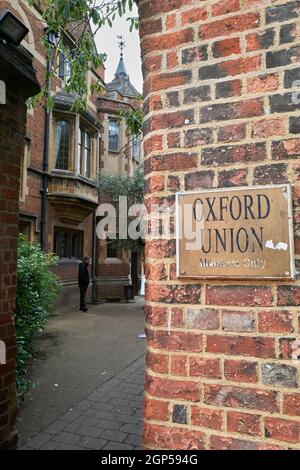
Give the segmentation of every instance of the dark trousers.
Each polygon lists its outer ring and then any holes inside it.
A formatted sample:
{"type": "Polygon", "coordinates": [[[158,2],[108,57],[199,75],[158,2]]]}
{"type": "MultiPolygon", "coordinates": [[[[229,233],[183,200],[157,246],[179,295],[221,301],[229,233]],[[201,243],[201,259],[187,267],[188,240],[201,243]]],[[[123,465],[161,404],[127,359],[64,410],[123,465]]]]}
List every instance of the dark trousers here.
{"type": "Polygon", "coordinates": [[[86,299],[86,294],[88,286],[86,285],[81,285],[79,286],[80,292],[80,310],[85,310],[86,308],[86,302],[85,297],[86,299]]]}

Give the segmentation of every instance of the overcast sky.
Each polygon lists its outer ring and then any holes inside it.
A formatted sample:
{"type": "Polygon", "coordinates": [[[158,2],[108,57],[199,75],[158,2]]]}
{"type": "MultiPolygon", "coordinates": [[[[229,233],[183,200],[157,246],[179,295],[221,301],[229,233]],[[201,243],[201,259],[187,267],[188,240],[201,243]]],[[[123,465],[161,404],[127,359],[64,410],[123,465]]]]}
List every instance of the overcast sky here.
{"type": "Polygon", "coordinates": [[[118,46],[118,40],[116,36],[123,35],[126,46],[124,52],[124,57],[126,68],[132,83],[141,94],[142,90],[142,84],[143,82],[141,68],[139,37],[139,33],[136,30],[129,32],[130,22],[125,20],[129,16],[133,17],[138,16],[136,5],[133,11],[121,18],[117,17],[114,22],[113,27],[105,26],[99,30],[96,36],[96,42],[99,52],[103,52],[107,54],[107,60],[105,64],[106,70],[106,83],[112,81],[120,59],[120,50],[118,46]]]}

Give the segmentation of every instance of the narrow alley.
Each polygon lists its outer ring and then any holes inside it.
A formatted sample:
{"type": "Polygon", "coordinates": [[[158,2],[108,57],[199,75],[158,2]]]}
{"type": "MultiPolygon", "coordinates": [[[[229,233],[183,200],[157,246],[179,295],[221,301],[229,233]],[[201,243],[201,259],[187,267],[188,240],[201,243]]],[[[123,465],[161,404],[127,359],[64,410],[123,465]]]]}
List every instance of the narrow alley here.
{"type": "Polygon", "coordinates": [[[107,449],[111,450],[134,449],[141,447],[143,386],[145,339],[138,336],[144,333],[143,299],[139,297],[135,302],[126,304],[106,303],[91,307],[88,312],[56,313],[52,315],[44,333],[38,340],[36,356],[30,371],[30,378],[34,384],[29,397],[22,406],[18,426],[20,437],[20,449],[66,449],[107,449]]]}

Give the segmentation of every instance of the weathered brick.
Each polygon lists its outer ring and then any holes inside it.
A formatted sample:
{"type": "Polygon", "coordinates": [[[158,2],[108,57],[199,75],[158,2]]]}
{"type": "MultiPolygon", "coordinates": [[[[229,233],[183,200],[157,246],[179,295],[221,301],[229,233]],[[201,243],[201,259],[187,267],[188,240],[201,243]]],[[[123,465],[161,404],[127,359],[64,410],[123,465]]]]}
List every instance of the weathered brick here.
{"type": "Polygon", "coordinates": [[[154,372],[157,372],[161,374],[167,374],[168,372],[168,357],[167,355],[159,354],[154,354],[148,351],[146,357],[146,366],[154,372]]]}
{"type": "Polygon", "coordinates": [[[270,417],[265,417],[265,437],[270,438],[277,440],[284,441],[291,443],[300,443],[300,423],[293,421],[270,417]]]}
{"type": "Polygon", "coordinates": [[[200,22],[206,19],[207,17],[207,11],[205,7],[199,7],[197,8],[189,9],[181,13],[181,25],[185,26],[196,22],[200,22]]]}
{"type": "Polygon", "coordinates": [[[223,103],[200,107],[200,119],[202,123],[207,123],[213,121],[220,121],[232,119],[237,119],[254,117],[262,115],[264,111],[263,107],[263,103],[261,99],[253,99],[249,100],[246,100],[235,103],[223,103]]]}
{"type": "Polygon", "coordinates": [[[273,141],[272,144],[272,158],[276,160],[290,158],[297,158],[299,157],[300,147],[300,138],[298,139],[291,139],[280,141],[273,141]]]}
{"type": "Polygon", "coordinates": [[[281,26],[280,31],[280,44],[284,44],[293,42],[296,40],[297,36],[297,24],[295,23],[291,24],[286,24],[281,26]]]}
{"type": "Polygon", "coordinates": [[[250,93],[259,93],[278,90],[279,86],[279,78],[278,74],[274,73],[272,74],[265,74],[253,77],[251,77],[247,78],[247,91],[250,93]]]}
{"type": "Polygon", "coordinates": [[[179,132],[170,132],[172,133],[168,133],[167,138],[168,148],[180,148],[181,144],[181,136],[179,132]]]}
{"type": "Polygon", "coordinates": [[[160,263],[156,264],[153,263],[149,264],[147,263],[145,266],[145,274],[148,280],[165,280],[168,278],[167,273],[166,267],[164,263],[160,263]]]}
{"type": "Polygon", "coordinates": [[[262,358],[275,358],[275,342],[272,338],[236,336],[230,336],[212,335],[206,337],[206,351],[210,353],[218,353],[230,355],[237,355],[250,356],[262,358]]]}
{"type": "Polygon", "coordinates": [[[144,309],[145,311],[145,315],[146,323],[147,323],[153,326],[166,326],[167,324],[167,309],[164,307],[154,307],[146,304],[144,309]]]}
{"type": "Polygon", "coordinates": [[[177,52],[175,51],[170,51],[172,52],[167,53],[167,68],[170,69],[177,67],[179,65],[179,61],[177,52]]]}
{"type": "MultiPolygon", "coordinates": [[[[184,327],[185,326],[184,315],[183,309],[179,308],[172,308],[170,314],[171,326],[173,326],[176,328],[184,327]]],[[[174,268],[176,268],[176,264],[174,262],[174,268]]]]}
{"type": "Polygon", "coordinates": [[[240,9],[240,5],[239,0],[228,0],[225,2],[222,0],[218,1],[212,5],[212,15],[215,16],[219,16],[234,12],[239,10],[240,9]]]}
{"type": "MultiPolygon", "coordinates": [[[[279,352],[280,350],[279,357],[280,359],[287,360],[292,359],[293,347],[293,345],[297,344],[297,342],[296,338],[280,338],[279,341],[279,352]]],[[[294,359],[299,359],[300,353],[299,356],[294,359]]]]}
{"type": "Polygon", "coordinates": [[[298,286],[279,286],[278,289],[278,296],[277,305],[282,306],[296,306],[300,305],[300,287],[298,286]]]}
{"type": "Polygon", "coordinates": [[[260,120],[253,123],[251,127],[251,133],[252,137],[262,137],[262,138],[271,136],[276,135],[284,135],[286,132],[286,120],[282,118],[265,118],[260,120]]]}
{"type": "Polygon", "coordinates": [[[285,311],[264,311],[258,313],[258,331],[262,333],[288,333],[293,331],[292,316],[291,312],[285,311]]]}
{"type": "Polygon", "coordinates": [[[145,55],[154,51],[160,51],[169,49],[173,48],[192,42],[194,38],[194,32],[192,28],[186,28],[185,30],[163,34],[161,34],[158,36],[145,37],[142,41],[141,45],[142,53],[145,55]]]}
{"type": "MultiPolygon", "coordinates": [[[[296,81],[300,80],[300,67],[296,67],[298,68],[289,69],[284,72],[284,87],[287,88],[295,87],[296,86],[295,83],[296,81]]],[[[285,96],[289,96],[291,95],[287,95],[285,96]]]]}
{"type": "Polygon", "coordinates": [[[293,416],[300,416],[300,394],[295,393],[291,394],[285,394],[283,398],[283,411],[286,415],[293,416]]]}
{"type": "Polygon", "coordinates": [[[274,385],[280,387],[287,387],[296,388],[298,387],[297,372],[297,367],[289,366],[285,364],[267,363],[268,364],[263,364],[261,369],[262,373],[262,382],[266,385],[274,385]]]}
{"type": "Polygon", "coordinates": [[[242,82],[239,78],[235,80],[230,80],[221,82],[216,84],[216,97],[219,98],[226,98],[236,96],[240,96],[242,93],[242,82]]]}
{"type": "Polygon", "coordinates": [[[180,182],[178,177],[174,176],[170,175],[172,176],[168,176],[167,184],[168,190],[173,191],[178,191],[180,188],[180,182]]]}
{"type": "Polygon", "coordinates": [[[172,355],[171,358],[171,373],[175,376],[187,376],[188,374],[187,364],[187,360],[186,356],[182,355],[172,355]]]}
{"type": "Polygon", "coordinates": [[[179,105],[179,93],[177,92],[170,92],[168,93],[167,94],[167,102],[168,106],[173,107],[178,107],[179,105]]]}
{"type": "Polygon", "coordinates": [[[237,37],[214,42],[212,46],[212,50],[214,58],[224,57],[236,54],[238,54],[241,52],[240,43],[240,39],[237,37]]]}
{"type": "Polygon", "coordinates": [[[300,46],[295,46],[287,50],[285,49],[281,51],[267,52],[266,57],[266,64],[267,68],[271,68],[280,67],[295,63],[295,62],[299,62],[300,58],[300,46]]]}
{"type": "Polygon", "coordinates": [[[260,416],[252,414],[236,412],[227,412],[227,431],[235,433],[248,434],[254,436],[261,436],[260,421],[260,416]]]}
{"type": "Polygon", "coordinates": [[[211,188],[214,174],[213,171],[201,171],[192,173],[185,175],[185,189],[187,190],[200,189],[206,189],[211,188]]]}
{"type": "Polygon", "coordinates": [[[215,378],[217,379],[221,378],[220,363],[219,359],[207,359],[199,357],[190,357],[189,361],[190,367],[189,372],[191,377],[215,378]]]}
{"type": "Polygon", "coordinates": [[[162,150],[162,136],[160,135],[155,135],[144,141],[144,150],[146,155],[156,151],[162,150]]]}
{"type": "Polygon", "coordinates": [[[142,21],[140,26],[141,36],[142,37],[146,36],[146,35],[158,33],[162,31],[162,22],[161,18],[158,18],[158,19],[147,21],[142,21]]]}
{"type": "Polygon", "coordinates": [[[277,393],[278,392],[260,389],[218,385],[206,384],[204,387],[204,403],[217,406],[247,408],[253,410],[265,411],[273,413],[278,412],[279,408],[277,400],[277,393]]]}
{"type": "Polygon", "coordinates": [[[195,62],[204,61],[208,59],[207,45],[200,45],[202,46],[198,46],[184,49],[182,52],[182,55],[181,60],[183,65],[191,64],[191,63],[195,62]]]}
{"type": "Polygon", "coordinates": [[[265,143],[257,143],[255,144],[248,144],[231,146],[224,146],[213,148],[204,148],[202,151],[202,165],[227,165],[232,164],[238,162],[247,162],[265,160],[266,158],[266,150],[265,143]]]}
{"type": "Polygon", "coordinates": [[[292,19],[293,18],[298,18],[300,5],[300,4],[299,0],[292,2],[285,2],[284,4],[267,8],[266,13],[266,23],[268,24],[276,22],[281,22],[292,19]]]}
{"type": "Polygon", "coordinates": [[[166,89],[168,86],[168,88],[180,86],[186,84],[190,82],[192,77],[192,74],[190,70],[182,70],[174,72],[166,73],[157,75],[150,80],[149,92],[154,92],[166,89]]]}
{"type": "Polygon", "coordinates": [[[216,305],[227,306],[231,305],[242,306],[271,306],[273,302],[272,290],[268,287],[254,286],[244,286],[209,286],[206,290],[206,303],[210,305],[216,305]]]}
{"type": "Polygon", "coordinates": [[[173,423],[182,424],[187,424],[187,407],[184,405],[179,405],[175,404],[173,407],[172,417],[172,421],[173,423]]]}
{"type": "Polygon", "coordinates": [[[199,72],[198,76],[199,80],[210,80],[218,78],[223,78],[229,76],[241,75],[246,73],[255,71],[260,69],[261,63],[261,56],[257,56],[245,59],[243,58],[228,60],[220,63],[209,65],[204,65],[199,68],[199,72]]]}
{"type": "MultiPolygon", "coordinates": [[[[195,167],[197,162],[197,154],[191,153],[175,153],[167,155],[160,155],[151,157],[145,163],[145,167],[150,166],[150,170],[154,172],[157,171],[169,171],[169,172],[182,170],[187,169],[185,170],[191,169],[195,167]]],[[[145,173],[147,174],[147,170],[145,173]]]]}
{"type": "Polygon", "coordinates": [[[150,257],[151,258],[156,258],[161,259],[159,258],[167,257],[166,258],[174,256],[176,251],[176,247],[175,240],[155,240],[151,245],[147,247],[146,252],[146,256],[150,257]]]}
{"type": "Polygon", "coordinates": [[[293,134],[295,134],[300,133],[300,117],[298,116],[291,116],[289,119],[289,132],[293,134]]]}
{"type": "Polygon", "coordinates": [[[249,312],[226,311],[222,311],[222,329],[226,331],[247,332],[255,331],[256,327],[255,322],[255,317],[253,313],[249,312]]]}
{"type": "Polygon", "coordinates": [[[171,129],[186,126],[184,125],[189,125],[194,123],[194,110],[191,109],[178,112],[166,113],[162,115],[157,115],[153,117],[150,121],[150,126],[153,131],[163,129],[171,129]]]}
{"type": "Polygon", "coordinates": [[[267,29],[256,32],[247,34],[246,37],[246,50],[249,52],[256,51],[262,49],[267,49],[274,45],[275,35],[275,29],[271,28],[267,29]]]}
{"type": "Polygon", "coordinates": [[[210,101],[211,99],[211,95],[210,86],[208,85],[204,85],[198,87],[188,88],[184,90],[184,104],[188,104],[205,101],[210,101]]]}
{"type": "Polygon", "coordinates": [[[202,308],[204,309],[187,309],[187,315],[186,324],[188,328],[204,330],[214,330],[219,329],[220,324],[219,315],[219,310],[209,309],[202,308]]]}
{"type": "Polygon", "coordinates": [[[218,142],[233,142],[243,140],[246,136],[246,125],[244,124],[232,124],[234,125],[229,125],[217,128],[217,138],[218,142]]]}
{"type": "Polygon", "coordinates": [[[205,436],[203,432],[185,429],[177,428],[179,427],[174,428],[167,426],[162,426],[146,423],[144,429],[144,439],[148,445],[158,447],[164,449],[170,450],[177,449],[184,449],[203,450],[205,447],[205,436]]]}
{"type": "Polygon", "coordinates": [[[256,184],[279,184],[288,182],[287,169],[287,165],[280,163],[278,164],[267,165],[255,167],[253,175],[255,185],[256,184]]]}
{"type": "Polygon", "coordinates": [[[168,406],[168,402],[150,399],[149,397],[145,397],[144,406],[144,415],[145,419],[150,420],[163,421],[167,421],[169,416],[168,406]]]}
{"type": "Polygon", "coordinates": [[[202,349],[202,336],[198,334],[190,333],[184,333],[174,332],[170,333],[170,335],[168,331],[159,331],[147,330],[147,337],[148,343],[152,348],[156,349],[160,349],[174,351],[181,351],[200,352],[202,349]]]}
{"type": "Polygon", "coordinates": [[[244,360],[224,360],[224,375],[227,380],[236,382],[249,383],[254,383],[258,382],[257,366],[257,362],[252,362],[244,360]]]}
{"type": "Polygon", "coordinates": [[[228,18],[205,23],[199,27],[199,37],[204,40],[214,38],[220,36],[224,36],[231,35],[238,32],[241,32],[255,28],[259,25],[260,17],[258,13],[248,13],[243,15],[237,16],[232,16],[228,18]]]}
{"type": "Polygon", "coordinates": [[[223,421],[222,412],[215,409],[207,408],[194,405],[191,408],[191,420],[193,425],[199,426],[210,429],[221,430],[223,425],[223,421]]]}
{"type": "Polygon", "coordinates": [[[152,284],[147,286],[147,298],[153,302],[172,303],[193,304],[197,304],[199,301],[201,290],[201,286],[193,285],[184,286],[152,284]]]}
{"type": "Polygon", "coordinates": [[[177,24],[177,17],[176,12],[175,14],[171,14],[167,15],[166,22],[166,29],[168,30],[175,29],[175,28],[177,24]]]}
{"type": "Polygon", "coordinates": [[[285,448],[281,446],[273,444],[267,444],[262,441],[257,441],[241,439],[229,438],[218,436],[211,435],[210,440],[210,446],[211,450],[237,450],[239,451],[244,450],[251,451],[258,450],[284,450],[285,448]]]}
{"type": "Polygon", "coordinates": [[[190,129],[184,132],[184,139],[185,147],[189,147],[188,148],[201,146],[212,142],[212,129],[208,128],[198,128],[194,129],[190,129]]]}
{"type": "Polygon", "coordinates": [[[200,392],[199,391],[199,386],[196,382],[177,380],[165,379],[157,377],[146,375],[146,390],[151,396],[160,398],[175,399],[181,399],[195,402],[199,401],[200,392]]]}
{"type": "Polygon", "coordinates": [[[247,185],[247,181],[248,170],[246,169],[239,169],[237,170],[227,170],[219,172],[218,177],[218,185],[221,187],[244,186],[247,185]]]}

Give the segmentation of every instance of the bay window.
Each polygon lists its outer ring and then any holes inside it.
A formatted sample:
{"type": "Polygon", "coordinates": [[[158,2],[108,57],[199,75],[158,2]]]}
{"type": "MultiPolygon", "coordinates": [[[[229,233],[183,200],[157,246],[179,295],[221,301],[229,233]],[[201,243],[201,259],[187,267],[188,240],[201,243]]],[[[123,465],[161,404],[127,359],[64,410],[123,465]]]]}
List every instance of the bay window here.
{"type": "Polygon", "coordinates": [[[109,151],[116,152],[120,151],[119,150],[119,124],[117,120],[110,119],[109,122],[109,143],[108,147],[109,151]]]}
{"type": "Polygon", "coordinates": [[[77,166],[77,170],[80,175],[90,178],[91,174],[91,136],[89,132],[80,128],[79,127],[78,134],[78,145],[77,166]]]}
{"type": "Polygon", "coordinates": [[[69,168],[70,141],[70,123],[65,120],[56,120],[55,131],[54,153],[55,165],[55,169],[66,170],[70,169],[69,168]]]}

